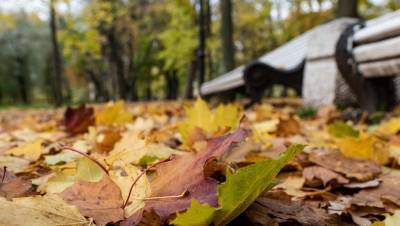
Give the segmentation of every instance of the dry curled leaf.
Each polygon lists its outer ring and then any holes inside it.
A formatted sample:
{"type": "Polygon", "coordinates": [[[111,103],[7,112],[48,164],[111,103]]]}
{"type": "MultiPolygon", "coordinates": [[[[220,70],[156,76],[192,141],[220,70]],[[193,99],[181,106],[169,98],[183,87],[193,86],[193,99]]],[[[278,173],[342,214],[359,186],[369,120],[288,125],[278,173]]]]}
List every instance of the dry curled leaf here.
{"type": "Polygon", "coordinates": [[[344,156],[339,152],[333,150],[325,149],[320,149],[310,154],[309,159],[312,162],[323,167],[342,174],[349,178],[353,178],[359,181],[365,181],[373,179],[381,173],[381,169],[379,165],[372,161],[366,160],[357,160],[348,158],[344,156]]]}

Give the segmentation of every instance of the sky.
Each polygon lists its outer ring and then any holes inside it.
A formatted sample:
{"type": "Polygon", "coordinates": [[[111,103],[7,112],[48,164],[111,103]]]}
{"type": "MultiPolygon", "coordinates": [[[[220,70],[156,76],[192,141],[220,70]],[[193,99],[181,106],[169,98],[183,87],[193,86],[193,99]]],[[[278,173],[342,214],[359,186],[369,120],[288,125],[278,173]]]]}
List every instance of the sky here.
{"type": "MultiPolygon", "coordinates": [[[[46,20],[49,14],[48,9],[46,2],[49,0],[0,0],[0,11],[9,11],[16,12],[22,10],[29,12],[36,12],[41,19],[46,20]]],[[[80,7],[81,9],[82,0],[71,0],[71,11],[74,12],[79,11],[80,7]]],[[[67,6],[61,4],[57,10],[59,10],[62,12],[68,10],[67,6]]],[[[375,4],[381,3],[386,0],[368,0],[375,4]]],[[[282,7],[287,8],[287,5],[283,5],[282,7]]],[[[212,0],[213,2],[217,2],[219,0],[212,0]]],[[[275,17],[278,15],[273,15],[271,16],[275,17]]],[[[284,17],[286,15],[280,15],[284,17]]],[[[326,7],[331,7],[327,5],[326,7]]],[[[284,12],[286,10],[283,10],[283,14],[284,12]]]]}
{"type": "MultiPolygon", "coordinates": [[[[40,18],[44,20],[48,18],[49,13],[48,12],[48,8],[47,4],[48,0],[0,0],[0,11],[13,12],[17,12],[23,10],[29,13],[29,12],[33,12],[37,13],[40,18]]],[[[75,11],[80,9],[82,3],[79,2],[82,0],[71,0],[71,11],[75,11]]],[[[58,11],[59,9],[61,12],[69,10],[65,4],[59,4],[58,11]]]]}

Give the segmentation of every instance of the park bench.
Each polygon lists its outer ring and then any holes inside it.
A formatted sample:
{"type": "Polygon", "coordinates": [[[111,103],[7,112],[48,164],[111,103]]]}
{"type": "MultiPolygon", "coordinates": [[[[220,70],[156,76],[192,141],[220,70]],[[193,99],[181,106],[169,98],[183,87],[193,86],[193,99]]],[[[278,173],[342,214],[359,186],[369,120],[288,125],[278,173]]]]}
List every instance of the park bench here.
{"type": "Polygon", "coordinates": [[[332,104],[346,105],[357,104],[363,109],[372,112],[378,109],[388,109],[396,103],[396,96],[400,91],[400,85],[396,86],[399,80],[394,77],[400,73],[400,10],[366,22],[355,19],[347,18],[340,18],[318,26],[248,64],[239,67],[229,72],[203,84],[200,89],[201,95],[208,96],[235,90],[244,89],[254,102],[259,101],[267,90],[275,84],[281,84],[285,86],[294,88],[304,99],[305,104],[317,107],[332,104]]]}

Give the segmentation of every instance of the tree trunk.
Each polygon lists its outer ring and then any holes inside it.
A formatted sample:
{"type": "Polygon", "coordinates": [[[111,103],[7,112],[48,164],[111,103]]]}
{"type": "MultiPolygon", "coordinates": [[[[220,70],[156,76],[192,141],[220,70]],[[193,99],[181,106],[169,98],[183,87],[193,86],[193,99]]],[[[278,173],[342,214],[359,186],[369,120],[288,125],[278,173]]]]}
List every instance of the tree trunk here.
{"type": "Polygon", "coordinates": [[[232,11],[232,4],[231,0],[221,0],[220,7],[221,5],[221,33],[222,47],[223,57],[224,71],[226,72],[231,70],[234,69],[235,64],[234,59],[234,53],[233,34],[232,11]]]}
{"type": "Polygon", "coordinates": [[[338,0],[337,9],[337,17],[358,17],[358,13],[357,8],[358,4],[358,0],[338,0]]]}
{"type": "Polygon", "coordinates": [[[109,55],[110,67],[112,64],[112,69],[115,70],[116,77],[117,81],[117,87],[119,95],[119,98],[126,99],[127,95],[127,83],[125,78],[124,67],[124,63],[121,55],[120,46],[117,39],[115,29],[113,27],[108,31],[107,38],[110,50],[110,57],[109,55]]]}
{"type": "Polygon", "coordinates": [[[56,17],[56,13],[54,5],[55,0],[50,0],[49,4],[50,18],[50,31],[52,47],[53,63],[54,67],[53,69],[54,73],[53,82],[53,87],[54,103],[57,107],[58,106],[62,105],[63,101],[62,82],[63,72],[62,65],[62,61],[58,44],[57,30],[56,17]]]}
{"type": "Polygon", "coordinates": [[[193,83],[195,79],[197,68],[196,68],[198,64],[194,58],[191,63],[190,66],[188,73],[187,79],[186,82],[185,91],[184,95],[184,99],[192,99],[193,97],[193,83]]]}
{"type": "Polygon", "coordinates": [[[198,62],[199,75],[198,80],[198,87],[200,90],[200,87],[204,81],[205,77],[205,58],[206,38],[206,25],[205,4],[204,0],[199,0],[200,7],[199,16],[199,21],[198,19],[199,25],[199,45],[197,54],[198,62]]]}
{"type": "Polygon", "coordinates": [[[29,82],[30,84],[29,71],[28,64],[26,56],[20,56],[16,59],[18,67],[17,74],[17,79],[20,96],[21,99],[24,104],[29,104],[30,100],[30,89],[29,82]]]}

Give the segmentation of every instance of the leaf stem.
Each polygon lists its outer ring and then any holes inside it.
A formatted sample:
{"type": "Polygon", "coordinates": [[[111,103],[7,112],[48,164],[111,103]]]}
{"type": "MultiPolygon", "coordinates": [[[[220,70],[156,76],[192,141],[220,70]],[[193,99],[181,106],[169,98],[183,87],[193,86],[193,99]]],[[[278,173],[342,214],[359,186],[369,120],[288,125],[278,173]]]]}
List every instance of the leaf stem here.
{"type": "Polygon", "coordinates": [[[85,157],[89,159],[99,166],[108,176],[109,174],[109,173],[107,169],[97,160],[89,155],[85,153],[73,148],[74,147],[66,146],[62,146],[63,151],[64,150],[67,150],[72,151],[84,156],[85,157]]]}
{"type": "Polygon", "coordinates": [[[123,210],[127,205],[129,201],[133,188],[140,178],[144,175],[151,169],[160,164],[172,160],[169,158],[158,162],[151,165],[141,172],[138,176],[133,182],[131,186],[127,197],[122,207],[123,210]]]}
{"type": "Polygon", "coordinates": [[[3,166],[3,173],[2,177],[1,184],[3,184],[6,174],[7,170],[7,166],[3,166]]]}

